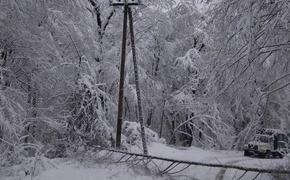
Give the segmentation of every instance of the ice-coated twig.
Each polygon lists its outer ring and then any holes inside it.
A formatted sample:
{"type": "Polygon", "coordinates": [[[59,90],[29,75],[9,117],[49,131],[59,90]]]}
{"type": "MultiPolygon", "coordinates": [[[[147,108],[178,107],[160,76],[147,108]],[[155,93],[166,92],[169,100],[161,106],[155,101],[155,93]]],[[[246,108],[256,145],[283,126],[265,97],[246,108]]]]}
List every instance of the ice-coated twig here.
{"type": "Polygon", "coordinates": [[[258,173],[257,174],[253,179],[254,180],[261,174],[260,172],[258,173]]]}
{"type": "Polygon", "coordinates": [[[246,171],[236,180],[240,180],[246,175],[247,171],[246,171]]]}

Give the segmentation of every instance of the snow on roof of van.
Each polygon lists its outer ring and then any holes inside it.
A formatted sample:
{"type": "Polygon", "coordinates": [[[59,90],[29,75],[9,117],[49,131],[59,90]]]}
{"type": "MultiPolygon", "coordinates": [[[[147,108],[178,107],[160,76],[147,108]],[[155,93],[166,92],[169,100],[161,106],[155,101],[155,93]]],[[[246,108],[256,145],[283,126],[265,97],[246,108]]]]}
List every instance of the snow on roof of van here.
{"type": "Polygon", "coordinates": [[[286,135],[286,131],[285,133],[284,131],[280,129],[267,128],[263,128],[257,131],[259,132],[257,133],[262,134],[267,134],[272,135],[277,133],[284,134],[286,135]]]}

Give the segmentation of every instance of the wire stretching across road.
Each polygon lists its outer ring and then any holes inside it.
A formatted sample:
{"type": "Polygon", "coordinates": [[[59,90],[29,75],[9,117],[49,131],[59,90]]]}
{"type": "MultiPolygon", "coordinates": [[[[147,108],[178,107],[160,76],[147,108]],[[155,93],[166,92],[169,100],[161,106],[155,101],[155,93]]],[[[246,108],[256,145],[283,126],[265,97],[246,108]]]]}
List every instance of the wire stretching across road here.
{"type": "Polygon", "coordinates": [[[272,174],[286,174],[290,175],[290,170],[276,169],[271,169],[253,168],[247,167],[234,165],[224,164],[206,163],[200,162],[188,161],[173,159],[155,156],[140,154],[136,153],[132,153],[124,151],[113,149],[96,146],[95,147],[96,149],[103,150],[111,152],[118,153],[126,155],[140,157],[149,159],[154,160],[154,159],[157,160],[165,161],[173,163],[183,164],[190,165],[209,167],[222,168],[231,169],[235,169],[247,172],[267,173],[272,174]]]}

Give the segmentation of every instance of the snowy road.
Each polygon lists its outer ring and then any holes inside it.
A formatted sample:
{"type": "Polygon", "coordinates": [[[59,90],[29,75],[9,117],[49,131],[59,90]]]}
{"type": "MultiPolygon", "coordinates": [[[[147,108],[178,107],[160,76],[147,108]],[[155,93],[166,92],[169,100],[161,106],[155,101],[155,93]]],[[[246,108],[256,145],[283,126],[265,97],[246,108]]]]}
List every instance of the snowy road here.
{"type": "MultiPolygon", "coordinates": [[[[238,165],[247,167],[260,168],[281,168],[285,167],[290,164],[289,157],[285,157],[284,159],[262,159],[246,157],[243,156],[243,152],[237,151],[224,151],[204,150],[195,147],[185,148],[180,148],[182,149],[167,146],[162,144],[153,143],[150,148],[150,154],[152,155],[182,160],[191,161],[195,161],[209,163],[218,163],[223,164],[238,165]]],[[[197,179],[220,180],[228,180],[237,179],[244,173],[238,170],[217,168],[199,167],[192,167],[181,174],[193,177],[197,179]]],[[[240,179],[245,180],[252,179],[258,174],[249,172],[240,179]]],[[[261,174],[256,178],[266,180],[271,178],[264,174],[261,174]]]]}
{"type": "MultiPolygon", "coordinates": [[[[148,172],[145,172],[137,168],[133,168],[129,165],[121,164],[108,164],[84,163],[80,163],[76,161],[59,159],[50,161],[55,165],[41,172],[32,180],[131,180],[149,180],[158,179],[156,180],[171,179],[167,176],[160,177],[148,172]]],[[[270,168],[276,168],[283,167],[288,164],[289,166],[289,158],[279,159],[258,159],[246,157],[243,156],[242,152],[230,151],[225,151],[203,150],[199,148],[192,147],[188,148],[176,148],[154,142],[149,148],[149,154],[151,155],[175,159],[181,160],[201,162],[212,163],[231,164],[249,167],[270,168]]],[[[230,169],[214,168],[195,166],[191,166],[191,167],[177,174],[170,176],[174,179],[182,180],[187,179],[216,180],[228,180],[237,179],[244,173],[241,171],[230,169]]],[[[20,170],[15,177],[4,177],[0,175],[0,180],[31,180],[31,176],[25,176],[23,172],[20,170]]],[[[240,179],[242,180],[253,179],[258,173],[248,173],[240,179]]],[[[157,164],[162,170],[168,166],[168,162],[156,161],[157,164]]],[[[257,179],[261,179],[266,180],[271,179],[268,175],[260,174],[257,179]]],[[[179,165],[172,171],[177,171],[183,168],[185,165],[179,165]]]]}

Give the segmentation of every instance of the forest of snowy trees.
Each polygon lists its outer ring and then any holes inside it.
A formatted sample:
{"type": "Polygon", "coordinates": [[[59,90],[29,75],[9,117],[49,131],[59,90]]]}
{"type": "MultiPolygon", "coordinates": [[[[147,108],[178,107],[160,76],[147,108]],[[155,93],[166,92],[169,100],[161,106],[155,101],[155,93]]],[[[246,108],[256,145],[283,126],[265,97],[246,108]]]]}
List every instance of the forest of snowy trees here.
{"type": "MultiPolygon", "coordinates": [[[[290,2],[286,0],[178,0],[142,0],[142,5],[133,8],[136,46],[144,120],[147,132],[165,139],[167,143],[177,145],[219,149],[241,149],[257,129],[262,127],[289,130],[290,122],[290,2]]],[[[111,7],[109,0],[0,0],[0,153],[0,166],[19,161],[20,157],[32,156],[42,154],[48,157],[61,157],[68,156],[80,146],[89,147],[93,145],[111,147],[115,140],[117,113],[119,76],[121,49],[123,11],[121,7],[111,7]]],[[[124,129],[129,122],[138,122],[137,97],[136,93],[130,41],[127,41],[127,53],[124,96],[124,129]]],[[[130,145],[129,137],[131,132],[124,130],[122,146],[130,145]]]]}

